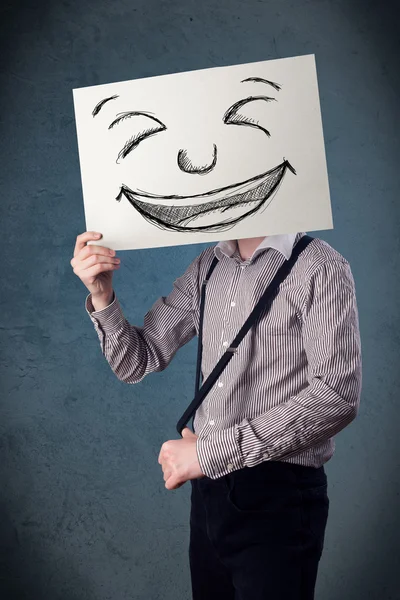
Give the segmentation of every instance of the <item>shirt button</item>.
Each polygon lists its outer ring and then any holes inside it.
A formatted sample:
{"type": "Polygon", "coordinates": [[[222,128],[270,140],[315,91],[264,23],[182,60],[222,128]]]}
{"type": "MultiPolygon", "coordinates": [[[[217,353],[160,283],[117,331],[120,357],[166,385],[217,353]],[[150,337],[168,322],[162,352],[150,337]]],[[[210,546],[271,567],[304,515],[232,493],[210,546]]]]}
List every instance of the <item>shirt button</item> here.
{"type": "Polygon", "coordinates": [[[230,463],[227,465],[227,468],[230,472],[233,468],[233,464],[230,463]]]}
{"type": "Polygon", "coordinates": [[[215,421],[214,420],[210,420],[210,425],[215,425],[215,421]]]}
{"type": "Polygon", "coordinates": [[[269,458],[269,454],[270,453],[267,452],[263,453],[263,457],[264,459],[268,459],[269,458]]]}
{"type": "Polygon", "coordinates": [[[236,305],[236,304],[233,300],[231,303],[231,307],[235,307],[236,305]]]}
{"type": "Polygon", "coordinates": [[[224,384],[222,384],[224,383],[220,381],[219,383],[218,381],[218,387],[221,388],[222,388],[224,384]]]}
{"type": "Polygon", "coordinates": [[[224,347],[228,347],[228,342],[226,341],[224,341],[223,344],[224,347]]]}

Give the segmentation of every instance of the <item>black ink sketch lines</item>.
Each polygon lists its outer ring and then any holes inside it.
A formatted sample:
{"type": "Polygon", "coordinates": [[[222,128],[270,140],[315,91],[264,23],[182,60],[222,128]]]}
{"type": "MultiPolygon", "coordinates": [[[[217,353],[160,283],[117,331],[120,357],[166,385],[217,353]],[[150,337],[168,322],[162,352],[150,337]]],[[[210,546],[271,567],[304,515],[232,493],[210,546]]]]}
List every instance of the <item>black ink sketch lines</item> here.
{"type": "Polygon", "coordinates": [[[179,168],[184,172],[191,174],[205,175],[211,172],[215,167],[217,160],[217,148],[215,144],[213,146],[213,156],[211,164],[196,167],[188,156],[187,150],[181,148],[178,153],[177,160],[179,168]]]}
{"type": "Polygon", "coordinates": [[[106,98],[100,101],[94,108],[92,112],[92,116],[94,117],[99,113],[101,109],[108,101],[113,100],[119,97],[118,95],[113,95],[113,96],[106,98]]]}
{"type": "Polygon", "coordinates": [[[113,128],[117,125],[126,120],[135,117],[145,117],[157,124],[148,127],[142,131],[135,134],[126,142],[118,154],[116,162],[118,163],[121,158],[123,159],[133,150],[138,146],[140,142],[149,137],[166,130],[167,128],[162,122],[151,113],[142,111],[127,111],[129,112],[118,113],[117,117],[108,127],[109,130],[113,128]]]}
{"type": "MultiPolygon", "coordinates": [[[[241,182],[204,193],[191,196],[168,195],[162,196],[133,190],[123,183],[116,200],[121,201],[123,195],[140,215],[150,223],[161,229],[178,232],[222,231],[229,229],[247,217],[265,209],[271,202],[273,197],[281,184],[287,170],[296,175],[296,171],[287,160],[283,159],[282,163],[266,172],[241,182]],[[219,221],[213,223],[208,219],[200,219],[214,214],[219,221]],[[209,224],[201,225],[195,222],[200,220],[209,224]]],[[[134,117],[146,117],[150,123],[141,124],[140,131],[133,132],[131,122],[128,128],[130,136],[118,153],[116,162],[125,159],[143,140],[168,129],[165,124],[149,112],[131,110],[117,115],[108,127],[110,131],[116,126],[127,127],[126,121],[134,117]]],[[[255,119],[242,113],[242,109],[251,103],[258,101],[270,103],[276,101],[276,98],[262,95],[256,96],[250,95],[232,104],[225,112],[222,118],[224,124],[231,125],[246,126],[261,130],[267,137],[271,137],[270,131],[255,119]]],[[[194,164],[186,149],[179,149],[177,156],[178,167],[184,173],[198,175],[206,175],[215,168],[217,161],[217,147],[214,143],[211,163],[200,165],[194,164]]],[[[278,93],[281,89],[280,85],[262,77],[248,77],[240,82],[266,85],[271,87],[278,93]]],[[[95,107],[92,113],[95,117],[105,104],[119,97],[114,95],[100,101],[95,107]]]]}
{"type": "Polygon", "coordinates": [[[242,83],[247,82],[262,83],[267,84],[273,87],[276,91],[280,91],[281,90],[281,86],[280,85],[269,80],[264,79],[259,77],[250,77],[241,81],[242,83]]]}
{"type": "Polygon", "coordinates": [[[259,129],[265,133],[270,138],[270,132],[253,119],[239,114],[240,109],[244,106],[250,103],[257,101],[262,101],[269,102],[277,100],[271,97],[263,96],[251,96],[240,100],[231,106],[225,113],[223,119],[224,123],[230,125],[241,125],[253,127],[259,129]]]}
{"type": "Polygon", "coordinates": [[[122,196],[126,198],[137,211],[149,222],[162,229],[178,232],[225,231],[231,228],[245,218],[267,207],[272,200],[273,195],[278,189],[287,170],[296,175],[296,172],[289,162],[285,159],[280,165],[262,174],[242,182],[193,196],[180,196],[176,195],[162,196],[144,193],[140,191],[134,192],[126,185],[122,185],[116,200],[121,202],[122,196]],[[200,226],[192,225],[198,218],[215,213],[226,214],[230,209],[244,206],[248,207],[248,211],[236,217],[229,217],[228,213],[222,222],[200,226]],[[154,203],[155,199],[162,203],[154,203]],[[164,203],[172,200],[171,204],[164,203]]]}

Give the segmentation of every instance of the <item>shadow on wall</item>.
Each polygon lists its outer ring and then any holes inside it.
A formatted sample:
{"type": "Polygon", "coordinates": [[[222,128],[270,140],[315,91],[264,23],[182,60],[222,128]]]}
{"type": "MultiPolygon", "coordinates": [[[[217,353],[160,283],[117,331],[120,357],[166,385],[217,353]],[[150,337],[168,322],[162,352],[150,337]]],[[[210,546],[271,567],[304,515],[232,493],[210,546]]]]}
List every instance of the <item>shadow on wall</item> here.
{"type": "MultiPolygon", "coordinates": [[[[56,562],[53,556],[50,562],[48,555],[43,553],[43,548],[33,538],[30,533],[37,525],[34,520],[20,523],[23,528],[19,534],[16,527],[9,517],[6,507],[3,502],[0,506],[0,593],[2,600],[41,600],[50,599],[55,590],[57,590],[57,600],[84,600],[95,599],[95,594],[90,591],[88,584],[78,572],[72,570],[71,565],[67,565],[62,557],[56,562]]],[[[21,506],[16,510],[15,505],[13,510],[24,512],[21,506]]]]}

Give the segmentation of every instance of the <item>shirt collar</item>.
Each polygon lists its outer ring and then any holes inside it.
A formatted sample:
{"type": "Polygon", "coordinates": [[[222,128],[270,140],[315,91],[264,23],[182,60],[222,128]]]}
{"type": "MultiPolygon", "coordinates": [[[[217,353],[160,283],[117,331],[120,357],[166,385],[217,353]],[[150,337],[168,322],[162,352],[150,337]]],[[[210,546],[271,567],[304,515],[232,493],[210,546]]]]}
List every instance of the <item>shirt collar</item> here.
{"type": "MultiPolygon", "coordinates": [[[[256,249],[250,260],[252,260],[261,252],[270,248],[274,249],[281,253],[288,261],[290,257],[296,240],[296,238],[300,235],[296,233],[294,234],[286,234],[266,236],[256,249]]],[[[230,258],[237,252],[238,249],[237,240],[230,240],[228,241],[220,241],[215,248],[215,254],[219,260],[223,255],[230,258]]]]}

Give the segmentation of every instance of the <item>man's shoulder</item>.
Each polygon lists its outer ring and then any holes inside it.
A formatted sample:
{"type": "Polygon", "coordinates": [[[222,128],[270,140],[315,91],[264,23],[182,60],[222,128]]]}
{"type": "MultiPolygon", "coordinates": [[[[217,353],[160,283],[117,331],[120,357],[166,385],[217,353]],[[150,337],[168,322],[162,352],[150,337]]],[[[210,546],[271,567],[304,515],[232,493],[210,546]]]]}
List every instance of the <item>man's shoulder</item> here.
{"type": "Polygon", "coordinates": [[[315,237],[307,247],[300,255],[298,261],[298,267],[308,273],[306,274],[311,274],[323,266],[328,266],[334,264],[340,264],[347,267],[349,264],[345,257],[328,243],[320,238],[315,237]]]}
{"type": "Polygon", "coordinates": [[[204,270],[208,270],[208,269],[216,255],[215,254],[215,250],[216,244],[209,246],[202,251],[197,257],[197,261],[199,266],[199,271],[201,272],[204,270]]]}
{"type": "Polygon", "coordinates": [[[314,278],[320,276],[324,277],[346,279],[352,280],[352,275],[349,263],[344,256],[327,242],[317,237],[315,237],[299,256],[297,261],[293,269],[293,276],[298,279],[301,285],[306,285],[314,278]]]}
{"type": "Polygon", "coordinates": [[[215,245],[206,248],[192,260],[188,267],[184,276],[189,277],[194,281],[198,281],[196,282],[199,283],[204,279],[211,264],[215,255],[215,245]]]}

